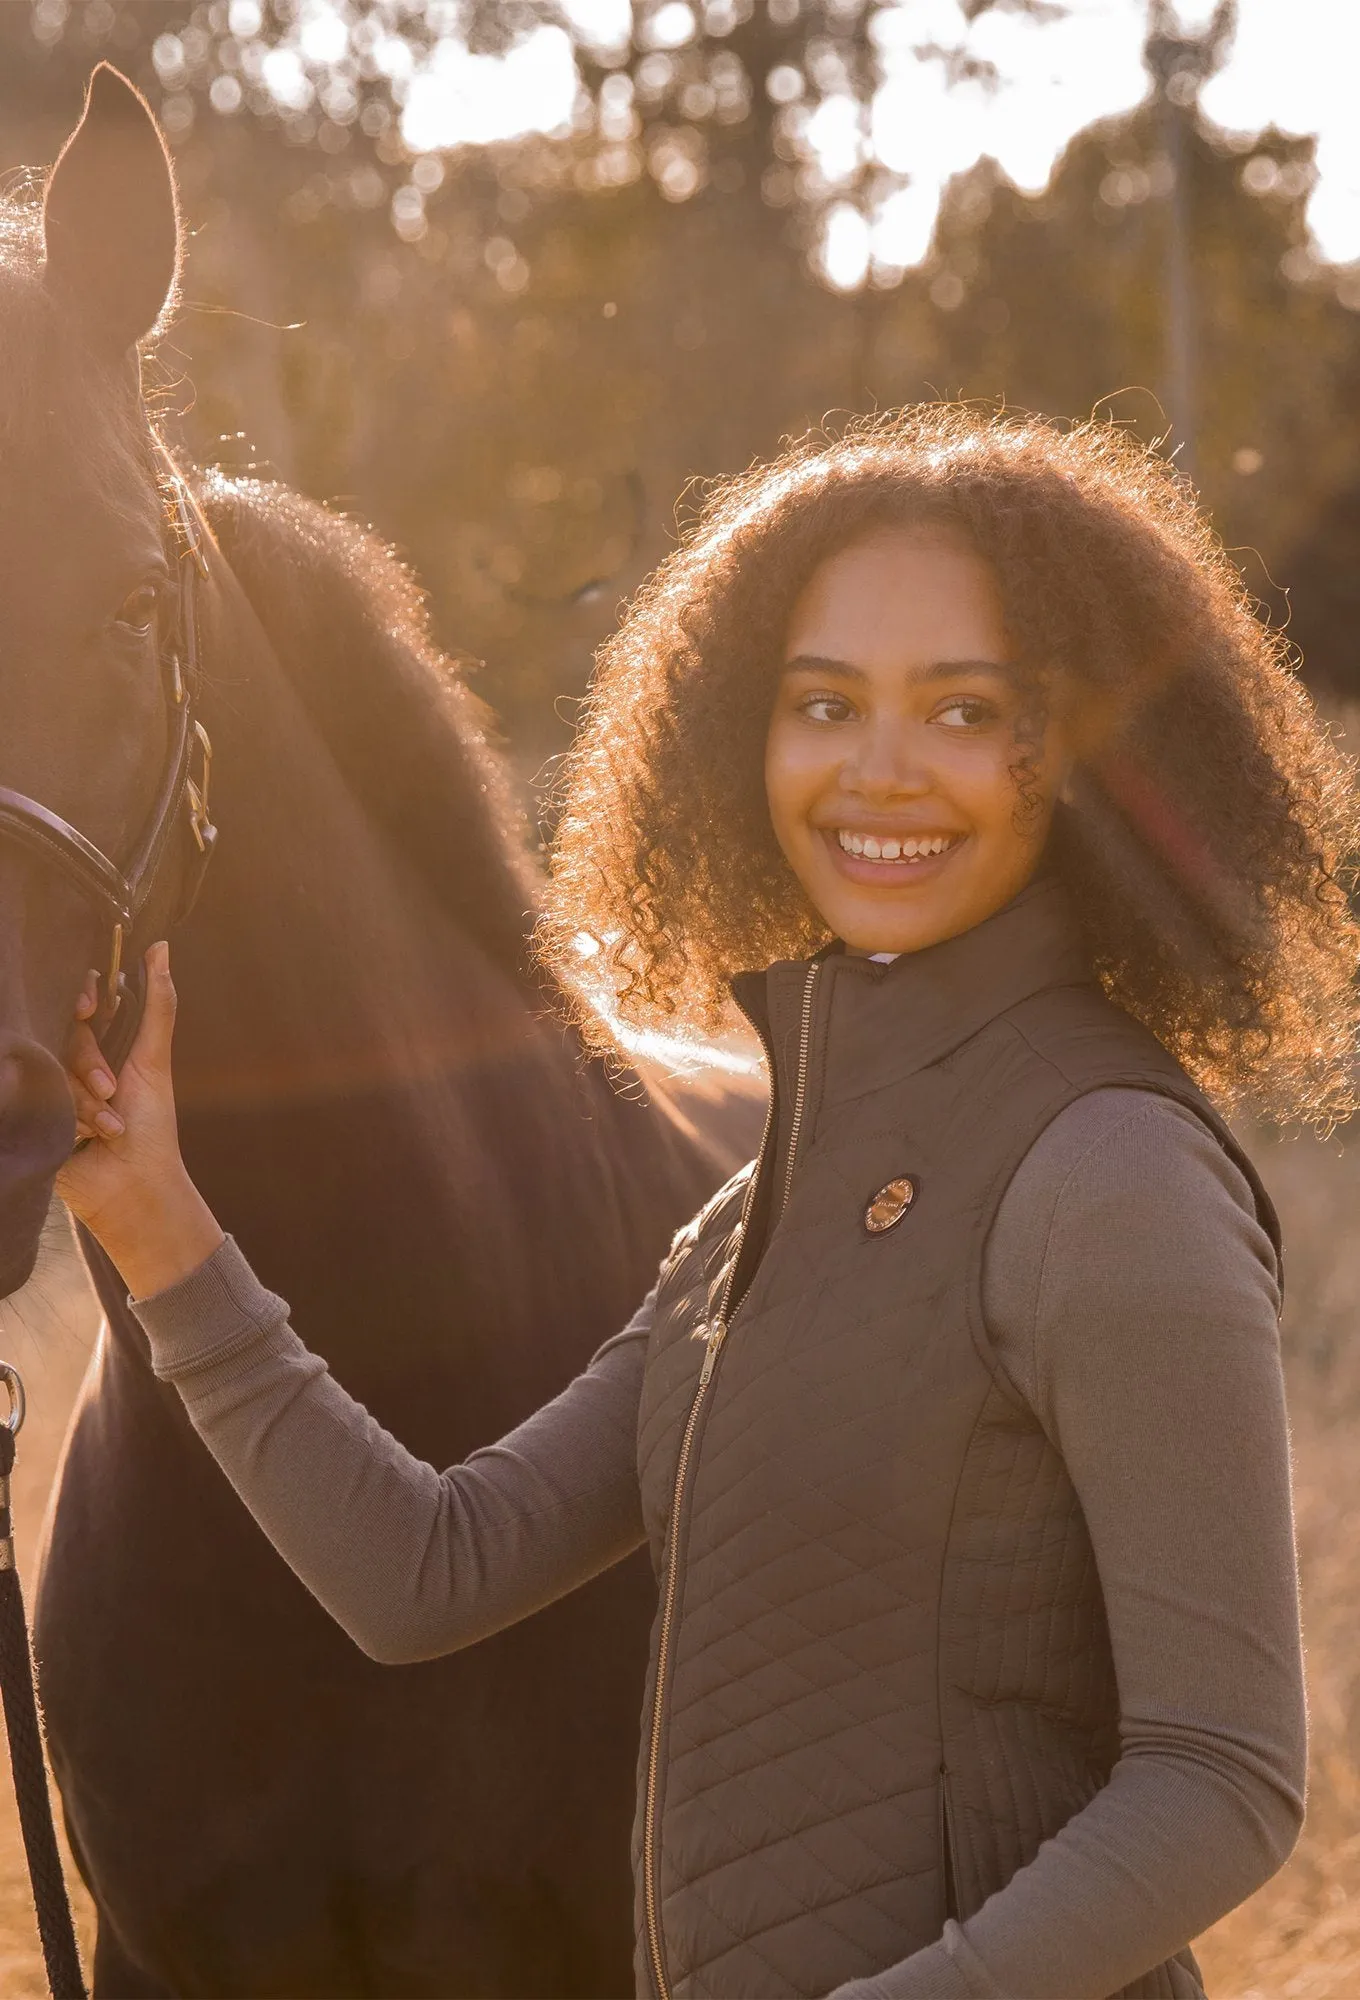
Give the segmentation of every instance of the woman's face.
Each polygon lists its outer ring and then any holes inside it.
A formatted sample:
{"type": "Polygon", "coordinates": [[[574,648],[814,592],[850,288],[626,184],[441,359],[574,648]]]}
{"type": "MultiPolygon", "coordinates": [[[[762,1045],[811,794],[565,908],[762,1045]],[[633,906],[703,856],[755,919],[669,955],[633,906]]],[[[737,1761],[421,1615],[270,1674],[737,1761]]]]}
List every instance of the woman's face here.
{"type": "Polygon", "coordinates": [[[771,822],[784,855],[828,928],[854,952],[907,952],[926,947],[972,928],[1006,904],[1033,877],[1048,831],[1064,765],[1051,724],[1038,748],[1035,804],[1021,803],[1014,775],[1021,698],[1009,669],[997,586],[987,564],[944,532],[894,528],[878,530],[826,560],[813,574],[794,607],[767,739],[765,773],[771,822]]]}

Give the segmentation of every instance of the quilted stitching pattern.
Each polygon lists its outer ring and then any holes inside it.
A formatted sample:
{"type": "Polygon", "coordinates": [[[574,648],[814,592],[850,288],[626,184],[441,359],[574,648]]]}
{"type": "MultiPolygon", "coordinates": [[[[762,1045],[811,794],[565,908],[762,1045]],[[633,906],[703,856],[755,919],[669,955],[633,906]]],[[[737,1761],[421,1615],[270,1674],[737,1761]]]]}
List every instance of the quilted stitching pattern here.
{"type": "MultiPolygon", "coordinates": [[[[940,1771],[947,1764],[963,1915],[1007,1880],[1105,1782],[1116,1748],[1117,1701],[1098,1578],[1080,1509],[1060,1460],[1033,1418],[997,1383],[979,1324],[981,1246],[1008,1176],[1041,1127],[1079,1092],[1116,1080],[1190,1092],[1161,1049],[1090,990],[1032,997],[932,1066],[844,1103],[811,1099],[792,1197],[732,1324],[700,1416],[677,1538],[678,1587],[662,1745],[660,1907],[669,1981],[675,1998],[814,1994],[881,1969],[938,1937],[944,1915],[940,1771]],[[865,1201],[878,1185],[909,1171],[921,1190],[901,1228],[874,1239],[861,1226],[865,1201]]],[[[638,1434],[643,1503],[659,1572],[665,1563],[678,1443],[694,1396],[704,1348],[690,1336],[712,1313],[734,1253],[749,1176],[738,1176],[678,1240],[663,1282],[638,1434]]],[[[1152,1972],[1120,2000],[1194,1993],[1187,1962],[1152,1972]]]]}

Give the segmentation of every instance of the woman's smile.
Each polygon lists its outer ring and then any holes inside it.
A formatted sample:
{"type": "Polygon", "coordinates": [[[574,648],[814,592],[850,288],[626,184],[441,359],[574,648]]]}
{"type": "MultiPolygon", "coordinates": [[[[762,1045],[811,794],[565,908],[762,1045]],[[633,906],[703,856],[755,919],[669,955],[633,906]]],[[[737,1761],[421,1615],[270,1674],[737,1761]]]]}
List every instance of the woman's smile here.
{"type": "Polygon", "coordinates": [[[832,858],[850,881],[897,891],[933,879],[956,854],[968,835],[957,832],[841,826],[823,830],[832,858]]]}

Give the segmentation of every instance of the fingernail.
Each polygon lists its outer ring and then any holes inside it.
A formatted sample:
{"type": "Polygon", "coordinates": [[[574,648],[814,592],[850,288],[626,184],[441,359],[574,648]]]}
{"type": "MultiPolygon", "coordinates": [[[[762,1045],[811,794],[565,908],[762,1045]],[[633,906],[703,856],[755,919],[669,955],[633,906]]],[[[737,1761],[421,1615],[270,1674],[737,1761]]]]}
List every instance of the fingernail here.
{"type": "Polygon", "coordinates": [[[94,1124],[101,1134],[110,1137],[121,1135],[125,1131],[124,1122],[110,1110],[104,1109],[95,1114],[94,1124]]]}
{"type": "Polygon", "coordinates": [[[115,1080],[110,1074],[101,1069],[94,1069],[89,1074],[89,1083],[96,1093],[103,1096],[111,1096],[116,1088],[115,1080]]]}

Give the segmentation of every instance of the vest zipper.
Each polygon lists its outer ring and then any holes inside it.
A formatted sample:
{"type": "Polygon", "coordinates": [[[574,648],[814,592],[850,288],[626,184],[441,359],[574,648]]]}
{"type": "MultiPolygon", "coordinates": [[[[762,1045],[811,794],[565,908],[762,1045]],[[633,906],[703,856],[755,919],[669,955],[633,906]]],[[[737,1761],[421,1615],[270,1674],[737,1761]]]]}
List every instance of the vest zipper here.
{"type": "Polygon", "coordinates": [[[816,961],[809,967],[804,987],[800,1028],[799,1055],[796,1089],[791,1124],[782,1200],[776,1222],[781,1218],[790,1198],[796,1156],[805,1107],[813,996],[819,965],[816,961]]]}
{"type": "MultiPolygon", "coordinates": [[[[644,1907],[650,1959],[657,2000],[671,2000],[661,1944],[658,1889],[657,1809],[660,1743],[671,1632],[678,1589],[676,1547],[680,1516],[699,1417],[728,1327],[730,1316],[742,1303],[731,1301],[751,1203],[749,1199],[741,1218],[740,1233],[717,1311],[706,1332],[704,1358],[684,1429],[677,1462],[668,1527],[665,1583],[662,1595],[646,1774],[643,1869],[644,1907]]],[[[813,992],[819,966],[814,963],[808,970],[803,993],[797,1077],[782,1200],[776,1222],[787,1207],[806,1098],[813,992]]],[[[773,1123],[774,1097],[772,1092],[750,1194],[753,1200],[773,1123]]]]}

